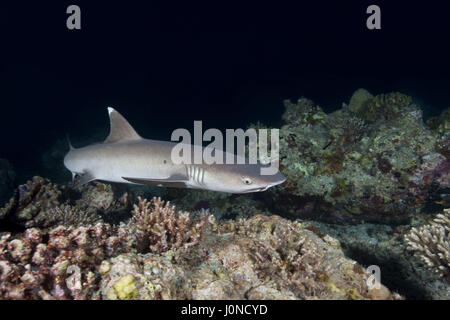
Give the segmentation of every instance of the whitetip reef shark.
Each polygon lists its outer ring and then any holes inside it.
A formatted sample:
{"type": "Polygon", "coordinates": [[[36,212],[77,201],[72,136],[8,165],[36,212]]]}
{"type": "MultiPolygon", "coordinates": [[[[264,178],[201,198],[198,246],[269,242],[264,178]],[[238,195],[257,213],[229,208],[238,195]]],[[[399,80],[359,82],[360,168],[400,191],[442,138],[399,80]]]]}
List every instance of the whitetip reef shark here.
{"type": "Polygon", "coordinates": [[[110,107],[108,109],[110,121],[110,134],[103,143],[94,144],[79,148],[73,148],[69,141],[70,150],[64,158],[64,164],[72,173],[76,187],[94,180],[123,183],[170,187],[190,188],[232,193],[247,193],[264,191],[273,186],[283,183],[287,179],[278,171],[272,175],[261,175],[261,167],[266,166],[258,163],[254,164],[216,164],[176,164],[172,162],[171,157],[172,148],[178,143],[173,142],[145,139],[140,136],[120,113],[110,107]]]}

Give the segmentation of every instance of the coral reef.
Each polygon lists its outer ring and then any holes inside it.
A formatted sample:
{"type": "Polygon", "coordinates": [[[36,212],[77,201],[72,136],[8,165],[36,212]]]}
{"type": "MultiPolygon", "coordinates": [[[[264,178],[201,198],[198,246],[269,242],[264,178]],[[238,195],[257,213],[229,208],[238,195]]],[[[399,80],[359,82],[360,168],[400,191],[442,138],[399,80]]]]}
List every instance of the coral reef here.
{"type": "MultiPolygon", "coordinates": [[[[280,168],[288,181],[263,193],[236,195],[198,190],[153,188],[93,182],[76,188],[71,184],[60,186],[38,176],[17,188],[11,199],[0,211],[0,299],[371,299],[449,299],[449,209],[435,216],[450,204],[450,175],[448,110],[424,124],[421,109],[402,93],[372,94],[361,88],[353,94],[348,105],[328,114],[312,101],[302,97],[295,103],[285,100],[284,124],[280,130],[280,168]],[[371,275],[365,268],[372,265],[380,266],[382,286],[374,287],[371,275]]],[[[60,160],[63,143],[59,142],[42,159],[50,164],[60,160]]],[[[264,128],[258,122],[251,127],[264,128]]]]}
{"type": "Polygon", "coordinates": [[[127,250],[123,245],[127,242],[119,237],[125,232],[118,231],[107,224],[99,223],[93,226],[76,228],[60,226],[52,230],[47,234],[42,234],[40,230],[35,228],[27,229],[22,237],[11,239],[9,234],[2,237],[0,241],[0,297],[5,299],[95,299],[99,296],[94,290],[99,282],[99,278],[96,270],[104,259],[118,254],[127,250]]]}
{"type": "Polygon", "coordinates": [[[174,207],[158,198],[151,201],[140,199],[133,211],[133,218],[126,224],[115,226],[103,223],[87,226],[71,227],[59,226],[47,232],[28,227],[22,235],[4,235],[0,242],[0,298],[5,299],[317,299],[386,299],[401,298],[383,286],[379,288],[369,288],[367,282],[369,276],[358,264],[344,256],[337,241],[330,237],[320,238],[298,222],[291,222],[278,216],[255,215],[251,218],[218,223],[204,208],[202,213],[189,217],[187,212],[177,212],[174,207]]]}
{"type": "Polygon", "coordinates": [[[130,217],[130,210],[134,201],[135,197],[132,193],[127,190],[124,186],[107,184],[96,181],[95,182],[85,185],[78,189],[81,194],[78,200],[74,200],[74,205],[77,210],[79,210],[90,213],[92,215],[100,215],[103,221],[115,224],[121,223],[119,222],[130,217]]]}
{"type": "Polygon", "coordinates": [[[48,209],[45,211],[41,211],[34,219],[30,220],[25,223],[25,227],[29,228],[32,227],[38,227],[43,229],[59,225],[68,226],[72,226],[93,225],[100,221],[101,217],[94,212],[86,210],[86,211],[81,210],[66,204],[65,204],[48,209]]]}
{"type": "Polygon", "coordinates": [[[412,228],[410,232],[405,237],[408,244],[408,248],[412,251],[430,268],[450,282],[450,209],[445,209],[443,213],[438,215],[431,223],[418,228],[412,228]]]}
{"type": "Polygon", "coordinates": [[[120,187],[116,187],[98,182],[87,185],[75,190],[67,186],[60,186],[52,183],[47,179],[36,176],[25,184],[18,187],[15,191],[13,196],[10,200],[4,207],[0,209],[0,223],[5,222],[27,228],[31,227],[50,228],[60,225],[73,226],[77,226],[91,224],[100,220],[114,224],[118,224],[122,220],[130,217],[130,212],[133,197],[120,187]]]}
{"type": "MultiPolygon", "coordinates": [[[[354,109],[357,116],[368,122],[375,122],[379,120],[389,120],[401,116],[406,108],[412,103],[412,98],[406,95],[396,92],[391,93],[378,95],[372,98],[370,98],[362,102],[361,106],[355,110],[355,107],[354,109]]],[[[357,96],[362,94],[360,93],[356,93],[357,96]]]]}
{"type": "Polygon", "coordinates": [[[355,262],[344,257],[343,253],[332,239],[328,238],[328,242],[321,239],[298,223],[288,221],[277,216],[256,215],[250,219],[211,224],[197,246],[185,246],[158,255],[150,253],[142,255],[124,254],[109,260],[107,271],[102,279],[101,286],[102,297],[109,299],[293,299],[390,299],[400,297],[391,293],[385,287],[368,289],[367,284],[368,275],[355,262]]]}
{"type": "Polygon", "coordinates": [[[438,136],[435,146],[437,151],[448,159],[450,158],[450,108],[445,109],[436,121],[433,126],[433,124],[430,126],[437,132],[438,136]]]}
{"type": "Polygon", "coordinates": [[[448,108],[442,112],[439,118],[439,124],[437,128],[438,133],[442,135],[449,136],[450,136],[450,108],[448,108]]]}
{"type": "Polygon", "coordinates": [[[191,220],[189,212],[176,212],[175,207],[170,205],[170,201],[166,203],[159,198],[155,198],[149,203],[145,198],[144,200],[139,197],[139,204],[134,206],[132,222],[128,225],[136,236],[136,246],[143,251],[146,247],[152,252],[159,253],[178,248],[186,244],[193,245],[198,244],[203,226],[208,217],[204,217],[196,224],[191,220]]]}
{"type": "MultiPolygon", "coordinates": [[[[436,273],[425,267],[420,259],[409,250],[404,238],[409,229],[410,225],[400,225],[395,227],[387,225],[366,223],[351,225],[329,224],[316,221],[303,222],[308,230],[312,230],[321,237],[331,236],[338,240],[346,256],[357,261],[364,266],[376,265],[380,267],[381,282],[392,290],[397,292],[406,298],[416,300],[433,299],[446,300],[450,299],[450,287],[446,281],[436,273]]],[[[413,224],[422,224],[429,219],[428,215],[423,215],[413,224]]]]}
{"type": "MultiPolygon", "coordinates": [[[[268,215],[270,213],[266,206],[260,201],[251,197],[239,195],[233,195],[209,191],[199,190],[188,190],[176,198],[172,198],[171,201],[179,208],[186,211],[195,212],[202,209],[207,210],[218,220],[243,218],[247,218],[253,215],[255,210],[260,214],[268,215]]],[[[173,195],[173,191],[170,191],[169,195],[173,195]]]]}
{"type": "Polygon", "coordinates": [[[369,98],[368,94],[359,90],[355,95],[363,97],[353,98],[353,110],[363,109],[367,113],[360,117],[351,112],[347,106],[327,115],[311,101],[303,98],[295,104],[286,101],[286,110],[283,117],[286,123],[280,130],[280,168],[287,178],[285,183],[267,192],[266,203],[272,210],[287,216],[320,219],[332,222],[347,222],[370,221],[388,223],[393,222],[398,223],[405,222],[429,203],[439,194],[445,194],[450,180],[449,159],[436,149],[437,134],[424,125],[420,109],[411,103],[411,98],[398,93],[384,94],[369,98]],[[368,114],[373,121],[366,119],[368,114]]]}
{"type": "Polygon", "coordinates": [[[41,212],[59,205],[62,199],[63,192],[66,188],[64,186],[60,187],[43,178],[36,176],[25,184],[18,187],[15,191],[13,196],[4,208],[0,209],[0,217],[11,220],[18,223],[24,223],[38,215],[41,212]]]}
{"type": "Polygon", "coordinates": [[[374,96],[365,89],[361,88],[355,91],[350,99],[348,107],[351,112],[356,113],[362,113],[365,103],[373,98],[373,97],[374,96]]]}

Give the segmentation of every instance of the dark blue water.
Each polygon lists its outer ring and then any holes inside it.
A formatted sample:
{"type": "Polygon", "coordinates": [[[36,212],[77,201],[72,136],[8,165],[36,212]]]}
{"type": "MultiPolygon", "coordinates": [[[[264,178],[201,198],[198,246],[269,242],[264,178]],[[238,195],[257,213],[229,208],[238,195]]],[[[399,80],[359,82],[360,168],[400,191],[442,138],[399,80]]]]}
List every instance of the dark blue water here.
{"type": "Polygon", "coordinates": [[[76,146],[104,138],[108,131],[107,106],[113,106],[128,118],[144,138],[169,139],[172,130],[179,127],[192,128],[194,120],[203,120],[204,127],[227,128],[245,128],[249,123],[259,121],[274,126],[280,126],[284,99],[296,100],[302,96],[312,99],[327,111],[335,110],[348,100],[355,89],[362,87],[374,93],[398,91],[411,95],[423,106],[425,116],[436,115],[450,105],[450,66],[448,62],[450,51],[445,37],[450,29],[444,10],[399,1],[394,4],[381,2],[383,29],[372,32],[365,28],[365,9],[369,3],[347,4],[331,1],[276,6],[259,3],[233,4],[228,2],[164,4],[110,3],[106,5],[78,2],[82,11],[82,30],[69,32],[65,27],[67,0],[46,6],[30,2],[26,5],[0,4],[0,27],[2,34],[0,73],[2,123],[0,127],[1,157],[11,161],[22,180],[42,172],[42,155],[68,132],[76,146]]]}

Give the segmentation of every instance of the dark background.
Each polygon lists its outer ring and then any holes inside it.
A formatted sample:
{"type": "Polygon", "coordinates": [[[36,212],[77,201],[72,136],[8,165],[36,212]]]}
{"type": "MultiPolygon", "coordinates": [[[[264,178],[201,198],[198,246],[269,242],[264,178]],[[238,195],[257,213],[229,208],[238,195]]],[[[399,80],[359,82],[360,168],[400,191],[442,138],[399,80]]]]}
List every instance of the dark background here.
{"type": "Polygon", "coordinates": [[[374,93],[400,91],[414,96],[424,109],[425,116],[436,114],[450,105],[449,14],[444,1],[310,1],[279,2],[245,1],[236,2],[224,1],[122,1],[106,2],[74,1],[19,1],[14,4],[0,3],[0,100],[1,114],[0,137],[0,158],[6,158],[11,162],[22,180],[36,174],[47,175],[65,169],[43,170],[43,154],[54,149],[55,142],[69,133],[76,147],[105,137],[108,132],[107,106],[115,106],[144,137],[168,140],[173,129],[180,127],[192,129],[194,120],[203,120],[204,128],[244,128],[251,122],[259,121],[274,126],[280,125],[284,99],[295,100],[304,95],[320,104],[327,111],[335,110],[348,100],[355,89],[362,87],[374,93]],[[369,31],[366,27],[366,7],[371,4],[380,5],[382,14],[382,30],[369,31]],[[81,30],[67,30],[66,25],[66,7],[75,3],[81,7],[81,30]]]}

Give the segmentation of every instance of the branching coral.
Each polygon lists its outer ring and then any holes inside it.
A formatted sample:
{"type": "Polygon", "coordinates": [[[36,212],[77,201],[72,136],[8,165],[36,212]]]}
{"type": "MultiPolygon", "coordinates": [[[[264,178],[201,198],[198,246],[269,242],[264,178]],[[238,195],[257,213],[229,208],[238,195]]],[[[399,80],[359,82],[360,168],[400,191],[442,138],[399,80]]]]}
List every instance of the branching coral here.
{"type": "Polygon", "coordinates": [[[417,256],[431,269],[443,276],[448,282],[450,279],[450,209],[445,209],[443,214],[439,214],[433,222],[418,229],[414,228],[404,237],[410,250],[414,251],[417,256]]]}
{"type": "Polygon", "coordinates": [[[255,251],[255,259],[259,268],[264,268],[262,272],[272,274],[272,278],[277,278],[276,275],[280,276],[279,282],[292,282],[292,288],[296,295],[302,298],[306,298],[321,295],[319,294],[327,289],[325,283],[328,279],[328,273],[332,271],[327,269],[320,263],[323,259],[323,253],[314,242],[303,233],[299,232],[300,228],[300,224],[296,222],[289,224],[276,224],[272,231],[271,250],[275,250],[277,254],[275,261],[269,261],[263,257],[271,256],[267,247],[263,242],[259,242],[255,251]]]}
{"type": "Polygon", "coordinates": [[[155,198],[150,202],[139,197],[139,201],[138,205],[134,205],[133,216],[131,226],[135,231],[137,248],[141,250],[149,249],[154,253],[159,253],[167,251],[173,248],[178,248],[186,244],[197,244],[200,238],[203,226],[207,220],[207,217],[202,218],[198,223],[194,224],[191,220],[188,212],[176,212],[175,207],[170,205],[170,202],[165,203],[161,198],[155,198]]]}

